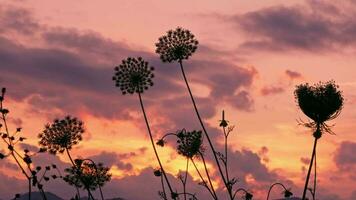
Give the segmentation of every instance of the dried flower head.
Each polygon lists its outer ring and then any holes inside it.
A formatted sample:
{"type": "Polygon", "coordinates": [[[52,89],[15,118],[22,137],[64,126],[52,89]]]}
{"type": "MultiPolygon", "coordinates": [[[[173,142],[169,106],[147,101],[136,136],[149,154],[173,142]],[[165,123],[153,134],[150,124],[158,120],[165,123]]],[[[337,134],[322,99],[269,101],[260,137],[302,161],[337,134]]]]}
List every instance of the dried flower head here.
{"type": "Polygon", "coordinates": [[[67,149],[71,149],[73,145],[78,144],[82,139],[82,135],[84,132],[83,122],[74,117],[68,116],[60,120],[56,119],[52,124],[47,124],[44,131],[38,135],[40,139],[39,143],[42,147],[47,149],[50,153],[55,154],[58,152],[63,153],[67,149]]]}
{"type": "Polygon", "coordinates": [[[154,175],[158,177],[162,176],[162,172],[160,168],[156,168],[158,169],[155,169],[153,173],[154,173],[154,175]]]}
{"type": "Polygon", "coordinates": [[[332,81],[324,83],[319,82],[319,83],[313,86],[306,84],[299,85],[295,91],[296,100],[298,101],[299,106],[305,115],[306,114],[310,118],[317,123],[322,123],[328,120],[333,119],[338,116],[342,108],[343,104],[343,98],[341,92],[338,90],[338,86],[332,81]]]}
{"type": "Polygon", "coordinates": [[[160,54],[160,59],[164,62],[181,61],[184,59],[188,59],[196,50],[198,45],[198,41],[196,40],[194,35],[188,30],[179,27],[174,30],[169,30],[166,35],[160,37],[158,42],[155,44],[157,48],[156,49],[156,53],[160,54]]]}
{"type": "Polygon", "coordinates": [[[253,196],[251,193],[247,192],[246,192],[244,197],[245,199],[246,200],[252,200],[253,196]]]}
{"type": "Polygon", "coordinates": [[[88,162],[83,160],[79,166],[73,166],[64,170],[68,174],[62,179],[68,183],[68,184],[73,185],[79,188],[92,190],[93,191],[100,187],[104,186],[105,183],[111,180],[111,175],[112,174],[108,173],[109,169],[108,167],[104,167],[102,163],[94,164],[96,163],[88,162]]]}
{"type": "Polygon", "coordinates": [[[141,57],[135,58],[128,57],[128,58],[123,60],[119,66],[115,67],[115,74],[113,77],[116,87],[120,88],[120,89],[124,95],[128,93],[131,94],[138,93],[142,93],[146,90],[151,86],[153,86],[152,78],[154,77],[153,71],[155,67],[149,66],[148,62],[143,60],[141,57]]]}
{"type": "Polygon", "coordinates": [[[289,198],[289,197],[293,196],[293,193],[289,190],[285,190],[284,192],[284,196],[285,198],[289,198]]]}
{"type": "Polygon", "coordinates": [[[203,138],[202,135],[202,131],[198,131],[194,130],[190,132],[189,132],[184,129],[177,133],[178,140],[177,141],[178,147],[177,145],[177,149],[178,153],[188,158],[192,158],[198,154],[202,149],[203,138]]]}
{"type": "Polygon", "coordinates": [[[330,81],[325,83],[320,82],[312,86],[308,84],[304,84],[298,85],[295,91],[295,97],[297,101],[299,106],[305,115],[312,119],[314,122],[305,124],[306,126],[315,128],[316,126],[320,126],[325,130],[329,130],[324,123],[329,120],[336,118],[339,114],[343,106],[343,97],[341,91],[339,91],[337,86],[334,81],[330,81]]]}

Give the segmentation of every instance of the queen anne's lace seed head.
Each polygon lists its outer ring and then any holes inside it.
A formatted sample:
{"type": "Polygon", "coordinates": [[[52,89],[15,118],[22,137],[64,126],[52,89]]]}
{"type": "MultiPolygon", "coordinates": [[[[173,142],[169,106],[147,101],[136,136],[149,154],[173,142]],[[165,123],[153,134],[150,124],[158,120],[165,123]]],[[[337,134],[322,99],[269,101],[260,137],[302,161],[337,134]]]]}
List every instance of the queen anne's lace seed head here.
{"type": "Polygon", "coordinates": [[[303,112],[305,114],[313,120],[318,123],[322,123],[326,121],[334,118],[338,115],[342,108],[343,104],[343,98],[340,91],[339,92],[338,87],[334,82],[330,81],[325,83],[319,83],[313,86],[306,84],[299,85],[295,91],[295,96],[300,108],[303,112]]]}
{"type": "Polygon", "coordinates": [[[202,146],[203,140],[202,135],[202,131],[198,131],[194,130],[190,132],[186,131],[184,129],[177,133],[178,140],[177,141],[178,146],[177,147],[177,151],[179,154],[184,156],[188,158],[192,158],[197,155],[198,155],[198,153],[202,151],[202,146]]]}
{"type": "Polygon", "coordinates": [[[78,144],[82,139],[82,135],[84,132],[83,122],[74,117],[68,116],[60,120],[56,119],[52,124],[47,124],[44,130],[39,135],[40,140],[39,143],[41,147],[46,149],[49,153],[56,154],[57,152],[62,153],[67,149],[71,149],[73,145],[78,144]]]}
{"type": "Polygon", "coordinates": [[[156,53],[160,54],[160,59],[164,62],[182,61],[184,59],[188,59],[197,49],[198,44],[198,40],[196,40],[194,35],[188,30],[179,27],[174,30],[169,30],[166,35],[160,37],[158,42],[155,44],[157,48],[156,49],[156,53]]]}
{"type": "Polygon", "coordinates": [[[151,86],[153,86],[152,78],[154,77],[153,71],[155,67],[149,66],[148,62],[144,61],[141,57],[135,58],[128,57],[128,58],[123,60],[121,64],[115,68],[115,74],[113,78],[116,87],[120,88],[120,89],[124,95],[128,93],[131,94],[138,93],[142,93],[146,90],[151,86]]]}
{"type": "Polygon", "coordinates": [[[102,187],[106,182],[110,181],[111,177],[111,175],[109,172],[109,168],[104,166],[101,162],[97,164],[85,161],[81,161],[80,165],[69,167],[71,168],[66,168],[65,171],[68,174],[63,177],[63,180],[67,182],[68,184],[73,185],[79,188],[92,190],[92,191],[96,190],[99,186],[102,187]]]}

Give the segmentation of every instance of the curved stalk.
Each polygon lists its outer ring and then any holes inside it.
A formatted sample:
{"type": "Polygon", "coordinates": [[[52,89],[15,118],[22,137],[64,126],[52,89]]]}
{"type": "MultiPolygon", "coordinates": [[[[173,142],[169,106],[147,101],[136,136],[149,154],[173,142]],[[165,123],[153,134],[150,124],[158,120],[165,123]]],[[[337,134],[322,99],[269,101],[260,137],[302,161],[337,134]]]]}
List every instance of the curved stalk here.
{"type": "Polygon", "coordinates": [[[279,185],[283,187],[285,191],[286,190],[287,190],[285,186],[281,183],[277,182],[277,183],[272,184],[269,189],[268,193],[267,198],[266,200],[269,200],[270,193],[275,185],[279,185]]]}
{"type": "Polygon", "coordinates": [[[236,190],[233,196],[233,200],[234,199],[237,193],[241,191],[245,192],[247,194],[248,193],[244,188],[240,188],[236,190]]]}
{"type": "Polygon", "coordinates": [[[171,186],[167,176],[165,172],[159,157],[157,152],[153,138],[151,131],[146,114],[143,103],[142,98],[140,93],[138,93],[140,104],[145,121],[148,131],[150,139],[155,155],[158,162],[163,175],[166,181],[168,187],[171,193],[171,197],[173,193],[174,194],[173,190],[171,186]]]}
{"type": "MultiPolygon", "coordinates": [[[[198,119],[203,130],[208,141],[210,147],[213,153],[214,157],[215,160],[222,179],[226,188],[228,189],[228,185],[227,183],[218,159],[216,153],[215,149],[209,136],[207,132],[203,122],[201,118],[200,114],[196,105],[195,100],[192,93],[188,82],[186,77],[182,62],[182,60],[179,60],[179,62],[183,77],[187,88],[193,105],[195,111],[198,119]]],[[[233,200],[233,197],[231,192],[229,190],[229,196],[231,200],[233,200]]]]}

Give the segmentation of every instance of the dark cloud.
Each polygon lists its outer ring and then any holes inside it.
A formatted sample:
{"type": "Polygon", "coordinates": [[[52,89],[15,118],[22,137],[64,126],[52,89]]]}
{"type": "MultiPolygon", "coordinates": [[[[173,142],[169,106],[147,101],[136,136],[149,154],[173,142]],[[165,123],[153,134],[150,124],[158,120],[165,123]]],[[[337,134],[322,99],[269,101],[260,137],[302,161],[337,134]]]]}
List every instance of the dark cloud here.
{"type": "Polygon", "coordinates": [[[31,12],[25,9],[11,6],[0,5],[0,33],[9,32],[13,32],[23,34],[32,34],[36,32],[40,27],[40,26],[33,18],[31,12]]]}
{"type": "Polygon", "coordinates": [[[319,7],[319,2],[309,1],[315,3],[310,3],[305,5],[293,6],[275,6],[249,12],[245,14],[231,17],[230,21],[237,25],[238,29],[246,33],[250,38],[240,46],[243,48],[249,48],[257,50],[261,49],[277,51],[286,50],[303,50],[315,52],[326,51],[330,51],[347,47],[355,47],[356,24],[352,16],[356,9],[355,5],[350,5],[346,10],[341,7],[337,7],[332,1],[322,1],[319,7]]]}
{"type": "Polygon", "coordinates": [[[345,141],[341,143],[336,151],[335,155],[334,160],[337,166],[341,169],[356,169],[356,153],[355,155],[356,147],[356,143],[354,142],[349,141],[345,141]]]}
{"type": "MultiPolygon", "coordinates": [[[[185,86],[179,83],[182,79],[178,66],[162,64],[159,60],[157,55],[134,49],[121,42],[115,42],[94,32],[83,32],[75,29],[55,28],[46,27],[40,31],[44,41],[49,47],[30,48],[16,43],[5,37],[0,37],[0,61],[2,73],[1,82],[10,89],[9,95],[19,101],[25,100],[33,106],[32,112],[40,112],[44,110],[52,110],[56,108],[66,113],[74,115],[82,110],[101,117],[123,119],[131,119],[129,112],[138,108],[137,96],[121,96],[111,79],[113,72],[113,67],[118,64],[121,59],[129,55],[133,56],[141,55],[156,67],[154,85],[145,95],[147,107],[159,101],[172,101],[176,96],[187,95],[185,86]]],[[[210,102],[212,106],[224,101],[232,104],[238,109],[250,111],[253,103],[252,97],[247,90],[241,91],[242,87],[246,89],[250,87],[256,73],[255,69],[247,69],[235,66],[223,61],[202,60],[187,63],[188,76],[192,78],[192,82],[196,81],[205,85],[212,90],[209,97],[201,98],[200,102],[210,102]],[[218,65],[225,73],[216,74],[214,67],[218,65]]],[[[214,115],[214,107],[209,106],[209,110],[203,112],[207,118],[214,115]]],[[[176,101],[176,105],[184,103],[176,101]]]]}
{"type": "Polygon", "coordinates": [[[133,152],[129,154],[118,154],[114,152],[105,152],[105,151],[93,156],[88,157],[91,159],[95,162],[98,163],[102,163],[106,166],[110,167],[115,166],[122,170],[129,171],[133,169],[133,168],[132,164],[125,162],[122,161],[122,159],[133,158],[137,154],[133,152]]]}
{"type": "Polygon", "coordinates": [[[291,80],[302,78],[302,74],[298,72],[290,70],[286,70],[285,73],[291,80]]]}
{"type": "Polygon", "coordinates": [[[285,91],[285,88],[281,86],[266,86],[261,89],[261,94],[264,96],[272,95],[282,93],[285,91]]]}

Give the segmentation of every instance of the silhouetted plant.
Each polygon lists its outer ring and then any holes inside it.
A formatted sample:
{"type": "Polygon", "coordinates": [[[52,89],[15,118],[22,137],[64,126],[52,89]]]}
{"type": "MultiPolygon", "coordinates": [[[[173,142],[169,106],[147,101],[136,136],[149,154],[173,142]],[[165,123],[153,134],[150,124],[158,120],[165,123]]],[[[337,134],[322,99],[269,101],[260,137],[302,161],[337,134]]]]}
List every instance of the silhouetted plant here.
{"type": "Polygon", "coordinates": [[[162,138],[157,141],[157,145],[164,146],[165,142],[165,138],[169,136],[175,136],[177,139],[177,153],[183,156],[187,159],[185,174],[183,178],[183,176],[178,177],[181,181],[183,185],[183,194],[185,194],[184,198],[186,199],[186,184],[188,172],[189,161],[191,161],[193,164],[202,181],[200,185],[204,186],[208,190],[211,195],[213,199],[217,199],[217,195],[213,186],[211,178],[207,168],[206,162],[203,153],[204,149],[203,148],[203,142],[202,131],[192,130],[194,131],[187,131],[184,129],[178,131],[175,133],[171,133],[165,134],[162,138]],[[195,157],[201,159],[203,163],[209,185],[208,185],[198,169],[194,160],[195,157]]]}
{"type": "Polygon", "coordinates": [[[174,30],[169,30],[166,35],[160,37],[158,42],[156,44],[156,53],[160,54],[160,59],[164,62],[170,62],[177,61],[180,65],[181,71],[189,94],[196,114],[211,149],[219,172],[224,184],[227,189],[230,199],[233,200],[233,196],[232,191],[228,189],[229,185],[225,177],[218,159],[217,153],[209,136],[202,120],[189,85],[184,69],[183,64],[183,60],[186,60],[197,50],[198,42],[194,35],[188,30],[179,27],[174,30]]]}
{"type": "Polygon", "coordinates": [[[61,120],[57,119],[51,124],[46,124],[44,131],[37,136],[40,138],[39,145],[48,150],[48,152],[52,154],[67,152],[73,147],[71,146],[78,144],[82,139],[82,134],[84,133],[83,122],[74,117],[73,119],[70,115],[61,120]]]}
{"type": "MultiPolygon", "coordinates": [[[[326,123],[328,121],[336,118],[340,113],[343,106],[343,97],[337,86],[334,81],[330,81],[325,83],[320,82],[312,86],[308,84],[304,84],[298,85],[295,91],[295,97],[302,112],[314,121],[306,123],[302,123],[313,130],[314,141],[313,150],[309,167],[304,188],[303,193],[302,199],[305,199],[309,181],[310,173],[312,168],[313,160],[316,167],[316,152],[317,142],[321,137],[324,132],[333,133],[330,128],[326,123]]],[[[315,198],[316,190],[315,192],[316,184],[316,168],[315,166],[314,181],[313,198],[315,198]]]]}
{"type": "Polygon", "coordinates": [[[150,67],[148,62],[143,60],[141,57],[135,58],[129,57],[126,59],[122,60],[122,62],[119,66],[115,67],[115,73],[112,79],[115,83],[115,86],[121,90],[123,95],[128,94],[126,93],[133,94],[137,92],[141,108],[145,121],[150,139],[156,158],[159,164],[160,168],[168,186],[172,200],[177,198],[176,192],[174,192],[169,181],[162,164],[156,149],[150,127],[146,114],[141,94],[151,86],[153,86],[153,82],[152,79],[154,75],[152,71],[155,69],[151,66],[150,67]]]}
{"type": "MultiPolygon", "coordinates": [[[[63,119],[55,119],[52,124],[46,124],[44,130],[38,136],[40,140],[39,144],[41,147],[41,151],[47,151],[51,154],[63,153],[66,152],[69,159],[73,167],[79,169],[75,162],[74,161],[70,153],[70,151],[74,145],[77,145],[82,139],[82,135],[85,131],[83,122],[77,118],[69,116],[67,116],[63,119]]],[[[87,189],[89,196],[94,199],[89,189],[87,189]]],[[[80,199],[80,193],[77,187],[77,195],[80,199]]],[[[78,169],[78,174],[80,172],[78,169]]]]}
{"type": "Polygon", "coordinates": [[[112,175],[108,172],[109,168],[104,166],[101,162],[97,164],[93,161],[89,159],[76,159],[75,161],[76,165],[71,167],[72,168],[66,168],[65,171],[68,174],[62,179],[71,185],[85,190],[89,190],[94,191],[99,188],[102,200],[104,200],[104,197],[101,189],[104,185],[105,183],[110,181],[112,175]],[[79,171],[80,173],[77,172],[79,171]]]}
{"type": "Polygon", "coordinates": [[[267,196],[267,200],[269,200],[270,192],[272,191],[273,187],[278,185],[282,187],[284,189],[283,194],[285,198],[289,198],[293,196],[293,193],[289,190],[291,189],[287,189],[282,183],[277,182],[277,183],[272,184],[269,189],[267,196]]]}
{"type": "MultiPolygon", "coordinates": [[[[28,182],[28,199],[31,200],[32,187],[37,187],[41,194],[43,199],[46,200],[47,198],[43,188],[43,184],[42,181],[49,181],[51,177],[47,177],[46,174],[51,168],[46,167],[42,175],[38,175],[41,171],[41,166],[33,167],[32,157],[38,153],[36,152],[31,154],[28,149],[24,149],[22,154],[16,148],[16,144],[24,142],[26,138],[20,135],[22,131],[22,128],[18,127],[15,132],[11,133],[8,126],[7,119],[7,115],[9,114],[9,110],[4,107],[3,103],[5,99],[6,88],[2,88],[0,98],[0,117],[2,121],[0,124],[0,136],[4,143],[7,145],[8,153],[0,153],[0,160],[11,156],[14,160],[24,176],[25,176],[28,182]]],[[[14,199],[20,198],[20,195],[16,194],[14,199]]],[[[42,152],[41,150],[38,152],[42,152]]]]}
{"type": "Polygon", "coordinates": [[[120,88],[120,89],[124,95],[128,93],[130,94],[137,93],[142,93],[146,90],[151,86],[153,86],[153,82],[152,79],[154,76],[153,72],[154,68],[147,63],[149,62],[144,61],[141,57],[135,58],[128,57],[127,59],[122,61],[123,62],[119,66],[115,67],[115,76],[112,78],[115,82],[116,87],[120,88]]]}
{"type": "Polygon", "coordinates": [[[197,48],[198,42],[195,38],[195,36],[188,30],[179,27],[174,30],[169,30],[166,35],[163,36],[159,38],[159,41],[160,42],[156,43],[156,53],[160,54],[160,59],[164,62],[182,61],[183,59],[187,59],[195,52],[197,48]]]}

